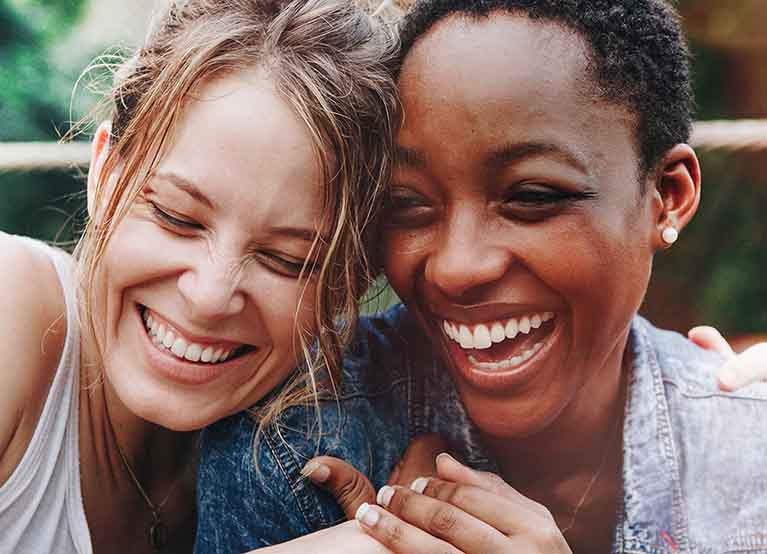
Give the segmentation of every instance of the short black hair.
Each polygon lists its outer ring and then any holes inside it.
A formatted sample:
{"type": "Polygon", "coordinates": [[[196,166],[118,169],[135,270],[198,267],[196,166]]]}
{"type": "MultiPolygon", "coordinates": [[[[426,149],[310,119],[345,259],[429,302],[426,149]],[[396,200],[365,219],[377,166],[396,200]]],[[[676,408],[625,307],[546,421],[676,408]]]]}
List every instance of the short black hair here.
{"type": "Polygon", "coordinates": [[[693,96],[691,83],[690,54],[677,12],[666,0],[419,0],[401,23],[400,33],[402,62],[417,41],[439,21],[453,14],[461,14],[473,17],[487,17],[498,11],[514,14],[520,13],[530,18],[549,21],[576,32],[585,39],[591,50],[594,80],[601,97],[618,105],[625,105],[637,118],[637,138],[641,168],[646,175],[675,144],[689,142],[692,126],[693,96]]]}

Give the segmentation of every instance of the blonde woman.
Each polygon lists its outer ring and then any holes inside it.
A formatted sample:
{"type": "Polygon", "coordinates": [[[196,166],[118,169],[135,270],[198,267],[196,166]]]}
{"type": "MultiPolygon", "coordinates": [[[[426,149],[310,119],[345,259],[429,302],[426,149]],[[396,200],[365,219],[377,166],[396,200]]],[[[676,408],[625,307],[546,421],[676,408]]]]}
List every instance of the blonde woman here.
{"type": "Polygon", "coordinates": [[[25,238],[0,235],[2,363],[0,386],[0,553],[189,552],[194,538],[194,486],[196,430],[262,401],[272,390],[285,383],[263,412],[267,415],[306,397],[318,369],[336,367],[347,331],[333,327],[337,316],[353,323],[356,303],[368,283],[366,224],[376,209],[389,162],[395,92],[387,65],[391,43],[367,16],[344,1],[191,0],[173,3],[136,56],[121,68],[111,99],[111,121],[96,131],[87,186],[89,223],[73,256],[25,238]],[[304,347],[320,328],[318,350],[304,347]]]}

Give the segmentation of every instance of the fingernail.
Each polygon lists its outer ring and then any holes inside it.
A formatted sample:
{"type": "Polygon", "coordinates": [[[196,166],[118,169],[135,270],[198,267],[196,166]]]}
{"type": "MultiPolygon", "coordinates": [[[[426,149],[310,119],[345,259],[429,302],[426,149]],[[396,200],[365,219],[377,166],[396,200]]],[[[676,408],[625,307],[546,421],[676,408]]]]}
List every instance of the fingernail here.
{"type": "Polygon", "coordinates": [[[392,487],[387,485],[382,487],[378,492],[376,499],[377,503],[387,509],[396,490],[392,487]]]}
{"type": "Polygon", "coordinates": [[[316,483],[325,483],[330,477],[331,472],[329,467],[316,461],[311,461],[305,465],[301,472],[305,477],[309,478],[316,483]]]}
{"type": "Polygon", "coordinates": [[[438,460],[442,459],[446,461],[450,461],[458,463],[451,455],[445,452],[439,454],[436,458],[438,460]]]}
{"type": "Polygon", "coordinates": [[[366,527],[374,527],[378,523],[380,516],[376,510],[371,507],[368,503],[363,503],[358,509],[355,515],[355,518],[358,523],[366,527]]]}
{"type": "Polygon", "coordinates": [[[413,491],[421,495],[426,488],[429,482],[429,478],[425,477],[419,477],[413,481],[410,487],[412,491],[413,491]]]}

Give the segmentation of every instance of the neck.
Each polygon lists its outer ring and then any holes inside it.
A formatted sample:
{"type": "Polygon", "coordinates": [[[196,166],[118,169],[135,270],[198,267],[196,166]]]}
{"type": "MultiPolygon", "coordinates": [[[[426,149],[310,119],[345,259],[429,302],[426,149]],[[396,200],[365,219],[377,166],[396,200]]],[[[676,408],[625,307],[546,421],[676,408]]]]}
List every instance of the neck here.
{"type": "Polygon", "coordinates": [[[81,444],[92,451],[96,458],[110,468],[112,476],[118,483],[132,480],[120,453],[121,451],[144,489],[154,499],[165,495],[169,486],[179,479],[195,459],[196,432],[176,432],[142,419],[128,409],[105,378],[97,371],[84,371],[86,380],[82,405],[81,429],[88,434],[81,434],[81,444]],[[84,437],[91,437],[91,445],[84,445],[84,437]]]}
{"type": "Polygon", "coordinates": [[[483,437],[507,482],[523,494],[547,506],[562,524],[568,525],[574,511],[587,500],[591,502],[593,495],[610,491],[616,496],[620,490],[620,468],[622,464],[622,427],[628,372],[622,369],[627,366],[623,362],[628,336],[628,331],[608,356],[600,370],[591,373],[592,377],[582,386],[573,399],[551,424],[535,435],[518,439],[492,436],[483,437]],[[613,486],[606,486],[605,481],[610,481],[613,486]],[[583,499],[588,488],[588,498],[583,499]]]}

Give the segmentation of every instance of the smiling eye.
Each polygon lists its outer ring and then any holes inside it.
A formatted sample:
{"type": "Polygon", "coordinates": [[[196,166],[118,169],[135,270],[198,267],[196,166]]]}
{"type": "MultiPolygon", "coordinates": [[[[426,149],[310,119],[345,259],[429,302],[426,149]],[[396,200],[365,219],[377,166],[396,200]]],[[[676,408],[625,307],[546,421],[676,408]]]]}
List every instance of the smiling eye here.
{"type": "Polygon", "coordinates": [[[260,251],[257,255],[260,260],[270,269],[281,275],[293,278],[298,278],[306,265],[309,272],[314,272],[316,265],[306,260],[301,260],[293,258],[288,258],[283,255],[268,251],[260,251]]]}
{"type": "Polygon", "coordinates": [[[181,219],[169,213],[162,209],[155,203],[150,201],[149,203],[151,206],[154,214],[162,223],[179,229],[188,231],[191,230],[199,230],[203,228],[201,224],[183,219],[181,219]]]}
{"type": "Polygon", "coordinates": [[[388,197],[385,206],[385,220],[387,224],[402,225],[413,225],[413,226],[425,224],[429,221],[434,211],[428,199],[424,196],[408,188],[402,187],[394,187],[388,197]]]}
{"type": "Polygon", "coordinates": [[[574,191],[539,183],[523,183],[511,187],[502,199],[501,209],[507,216],[524,221],[533,222],[541,221],[561,213],[574,203],[594,197],[595,193],[588,191],[574,191]]]}

